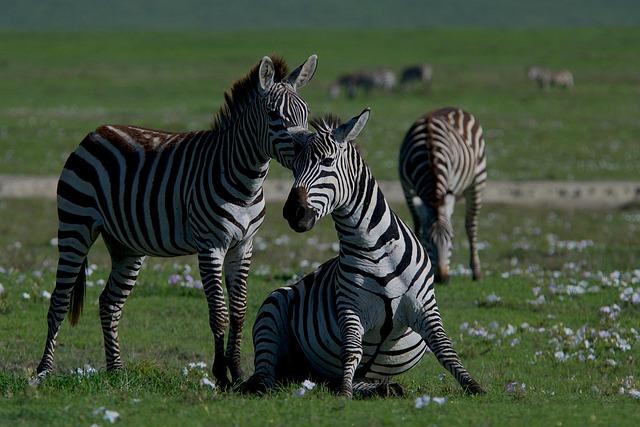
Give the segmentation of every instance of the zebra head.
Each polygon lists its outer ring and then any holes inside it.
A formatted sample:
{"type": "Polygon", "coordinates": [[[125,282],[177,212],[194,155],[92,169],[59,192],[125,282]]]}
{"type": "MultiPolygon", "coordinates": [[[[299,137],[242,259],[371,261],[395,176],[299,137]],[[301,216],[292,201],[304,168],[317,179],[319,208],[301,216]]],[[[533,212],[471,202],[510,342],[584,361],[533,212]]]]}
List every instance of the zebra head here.
{"type": "Polygon", "coordinates": [[[283,215],[293,230],[303,232],[310,230],[319,219],[346,204],[351,199],[360,171],[359,155],[356,148],[352,143],[362,131],[368,120],[370,111],[367,107],[361,114],[342,125],[336,117],[329,116],[311,122],[317,132],[306,134],[306,140],[297,145],[297,152],[293,165],[294,183],[283,209],[283,215]]]}
{"type": "Polygon", "coordinates": [[[435,269],[435,278],[437,282],[446,282],[449,277],[449,264],[452,251],[453,231],[451,220],[455,198],[452,194],[448,194],[444,197],[444,201],[440,206],[424,205],[421,199],[417,197],[413,199],[420,219],[420,231],[419,236],[421,244],[426,250],[435,269]]]}
{"type": "Polygon", "coordinates": [[[267,147],[264,147],[265,154],[275,159],[284,166],[290,168],[294,155],[293,143],[291,138],[306,131],[308,127],[308,108],[306,102],[298,95],[298,90],[304,86],[312,79],[317,67],[317,55],[311,55],[305,62],[283,78],[279,78],[276,68],[270,57],[265,56],[260,63],[258,73],[259,92],[263,100],[262,104],[269,118],[268,125],[267,147]]]}

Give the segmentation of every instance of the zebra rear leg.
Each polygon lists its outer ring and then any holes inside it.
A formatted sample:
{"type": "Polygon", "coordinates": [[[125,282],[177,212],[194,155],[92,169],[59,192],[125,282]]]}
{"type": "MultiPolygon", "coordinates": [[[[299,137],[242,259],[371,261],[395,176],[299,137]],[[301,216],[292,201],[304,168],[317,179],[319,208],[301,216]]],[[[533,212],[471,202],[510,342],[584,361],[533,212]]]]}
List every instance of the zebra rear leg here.
{"type": "Polygon", "coordinates": [[[467,394],[484,394],[485,392],[481,385],[475,380],[471,376],[468,371],[464,368],[460,359],[444,329],[438,308],[434,306],[418,320],[418,326],[414,330],[421,335],[430,349],[438,360],[456,379],[467,394]]]}
{"type": "Polygon", "coordinates": [[[472,271],[472,276],[473,280],[479,280],[481,277],[481,267],[477,244],[478,213],[481,207],[481,196],[482,188],[475,185],[466,190],[464,193],[465,197],[465,225],[468,238],[470,253],[470,267],[472,271]]]}
{"type": "Polygon", "coordinates": [[[244,383],[240,387],[240,391],[246,393],[262,393],[275,387],[276,380],[288,380],[292,373],[290,368],[295,368],[302,363],[301,356],[291,347],[296,339],[291,336],[288,292],[280,288],[270,294],[259,309],[253,330],[254,358],[254,374],[244,383]],[[298,360],[289,361],[292,357],[298,360]]]}
{"type": "Polygon", "coordinates": [[[120,355],[120,351],[118,331],[119,322],[122,315],[122,308],[135,284],[141,267],[145,258],[144,256],[126,257],[116,257],[112,254],[116,251],[110,248],[112,255],[112,269],[106,286],[100,296],[99,301],[101,323],[103,334],[107,370],[111,371],[121,369],[123,366],[120,355]]]}
{"type": "Polygon", "coordinates": [[[87,253],[97,237],[97,232],[92,224],[65,224],[61,222],[58,232],[58,242],[59,258],[56,276],[56,284],[51,296],[47,317],[48,331],[43,355],[36,371],[41,377],[53,370],[55,349],[58,332],[65,317],[71,306],[72,311],[70,321],[72,325],[76,325],[82,310],[86,280],[87,253]]]}

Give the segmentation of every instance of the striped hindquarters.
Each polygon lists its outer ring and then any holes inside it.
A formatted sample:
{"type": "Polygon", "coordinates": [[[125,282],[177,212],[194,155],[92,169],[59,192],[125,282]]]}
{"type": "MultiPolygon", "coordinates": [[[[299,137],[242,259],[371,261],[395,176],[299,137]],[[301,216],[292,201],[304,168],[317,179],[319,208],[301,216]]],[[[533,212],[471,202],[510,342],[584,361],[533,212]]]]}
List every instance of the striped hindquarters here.
{"type": "Polygon", "coordinates": [[[486,181],[486,169],[485,146],[482,127],[472,114],[460,109],[444,108],[430,113],[414,123],[407,133],[401,147],[399,161],[399,169],[401,180],[425,200],[433,201],[436,205],[441,202],[446,194],[450,193],[458,197],[472,184],[481,185],[486,181]]]}
{"type": "Polygon", "coordinates": [[[131,253],[143,255],[172,256],[193,253],[195,249],[188,234],[187,221],[189,199],[199,156],[198,141],[208,137],[206,132],[169,134],[140,128],[116,126],[103,126],[87,136],[67,160],[58,183],[58,208],[60,220],[60,238],[76,233],[84,234],[84,230],[76,228],[83,227],[90,222],[95,229],[103,234],[107,242],[125,247],[131,253]],[[78,221],[78,217],[85,217],[84,221],[78,221]]]}

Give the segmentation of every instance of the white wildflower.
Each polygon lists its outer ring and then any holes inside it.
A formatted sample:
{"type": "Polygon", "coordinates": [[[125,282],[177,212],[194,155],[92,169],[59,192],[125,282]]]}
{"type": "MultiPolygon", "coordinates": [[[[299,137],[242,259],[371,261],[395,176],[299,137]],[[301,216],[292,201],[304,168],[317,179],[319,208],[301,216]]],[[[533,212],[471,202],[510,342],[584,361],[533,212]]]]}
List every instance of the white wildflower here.
{"type": "Polygon", "coordinates": [[[425,396],[418,397],[415,399],[414,404],[415,408],[420,409],[429,404],[431,400],[431,397],[427,395],[423,395],[425,396]]]}
{"type": "Polygon", "coordinates": [[[30,299],[31,297],[27,292],[23,292],[21,295],[22,298],[26,300],[30,299]]]}
{"type": "Polygon", "coordinates": [[[293,392],[294,397],[301,397],[305,395],[306,391],[306,389],[302,387],[301,387],[297,389],[293,392]]]}
{"type": "Polygon", "coordinates": [[[316,384],[308,379],[304,381],[302,385],[303,387],[304,388],[310,391],[311,390],[313,390],[316,386],[316,384]]]}
{"type": "Polygon", "coordinates": [[[120,415],[118,412],[109,410],[104,410],[103,420],[108,422],[112,424],[116,422],[120,417],[120,415]]]}
{"type": "Polygon", "coordinates": [[[201,378],[200,383],[201,386],[209,387],[211,390],[215,390],[216,388],[215,382],[211,381],[206,375],[201,378]]]}
{"type": "Polygon", "coordinates": [[[50,292],[43,290],[41,293],[41,297],[48,300],[52,297],[51,296],[50,292]]]}
{"type": "Polygon", "coordinates": [[[434,397],[430,400],[440,406],[444,405],[446,403],[447,399],[446,397],[434,397]]]}

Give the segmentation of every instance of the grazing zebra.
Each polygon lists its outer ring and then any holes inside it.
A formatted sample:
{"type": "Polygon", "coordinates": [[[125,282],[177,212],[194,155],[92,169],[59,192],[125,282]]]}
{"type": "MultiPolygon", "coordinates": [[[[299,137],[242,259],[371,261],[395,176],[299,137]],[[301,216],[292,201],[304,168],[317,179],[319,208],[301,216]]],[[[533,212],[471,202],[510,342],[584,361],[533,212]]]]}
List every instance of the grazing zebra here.
{"type": "Polygon", "coordinates": [[[564,69],[556,72],[548,69],[536,66],[528,68],[527,75],[529,79],[536,82],[541,89],[546,89],[552,86],[556,86],[570,89],[574,87],[574,81],[572,73],[568,70],[564,69]]]}
{"type": "MultiPolygon", "coordinates": [[[[312,122],[318,133],[311,135],[295,159],[293,166],[295,181],[283,210],[291,228],[298,232],[309,231],[320,218],[332,213],[340,244],[339,256],[330,260],[295,284],[272,292],[260,308],[253,332],[255,355],[255,373],[243,386],[244,391],[257,392],[272,388],[277,381],[294,380],[308,375],[327,382],[343,395],[352,396],[352,392],[361,388],[364,380],[389,377],[404,372],[417,364],[428,348],[453,375],[467,393],[483,393],[482,388],[463,367],[445,332],[436,302],[430,261],[426,252],[408,226],[391,210],[371,173],[353,143],[368,121],[369,109],[343,125],[331,116],[312,122]]],[[[389,383],[381,383],[383,395],[389,388],[389,383]]]]}
{"type": "Polygon", "coordinates": [[[451,219],[457,197],[464,195],[466,200],[465,208],[466,212],[465,224],[470,248],[470,263],[474,281],[482,277],[477,245],[477,217],[481,207],[482,193],[487,177],[486,169],[485,146],[482,127],[473,115],[462,110],[448,107],[430,112],[415,122],[408,131],[401,146],[399,158],[399,171],[401,184],[415,225],[414,231],[427,250],[431,260],[436,266],[436,281],[446,281],[448,277],[453,234],[451,219]]]}
{"type": "Polygon", "coordinates": [[[44,354],[36,372],[43,375],[52,370],[55,344],[60,325],[71,305],[71,325],[77,323],[83,304],[87,252],[101,233],[112,258],[112,271],[99,300],[99,308],[104,338],[107,370],[122,368],[118,335],[118,325],[126,299],[133,288],[146,255],[168,257],[197,253],[215,346],[213,373],[222,387],[229,384],[226,371],[228,365],[233,381],[240,378],[240,344],[246,308],[246,281],[251,259],[253,237],[263,221],[265,206],[262,187],[272,157],[288,167],[293,159],[293,142],[289,131],[307,129],[308,108],[296,91],[310,81],[316,68],[318,58],[314,55],[289,75],[283,59],[265,57],[225,95],[226,102],[217,115],[211,130],[181,133],[170,133],[130,126],[106,125],[89,134],[69,157],[59,179],[57,193],[59,222],[58,237],[59,260],[55,287],[48,312],[48,332],[44,354]],[[230,322],[228,316],[222,285],[223,268],[230,302],[230,322]],[[230,323],[226,354],[224,347],[225,327],[230,323]]]}
{"type": "Polygon", "coordinates": [[[422,64],[418,65],[412,65],[407,67],[402,70],[400,80],[400,84],[402,87],[407,88],[417,83],[425,86],[426,90],[429,90],[431,86],[433,75],[433,67],[429,64],[422,64]]]}
{"type": "Polygon", "coordinates": [[[353,99],[359,91],[367,94],[374,89],[381,89],[385,91],[390,91],[395,88],[397,81],[395,73],[391,70],[387,69],[377,69],[379,70],[360,71],[346,74],[339,76],[335,82],[330,86],[329,93],[332,98],[339,97],[343,89],[349,99],[353,99]]]}

